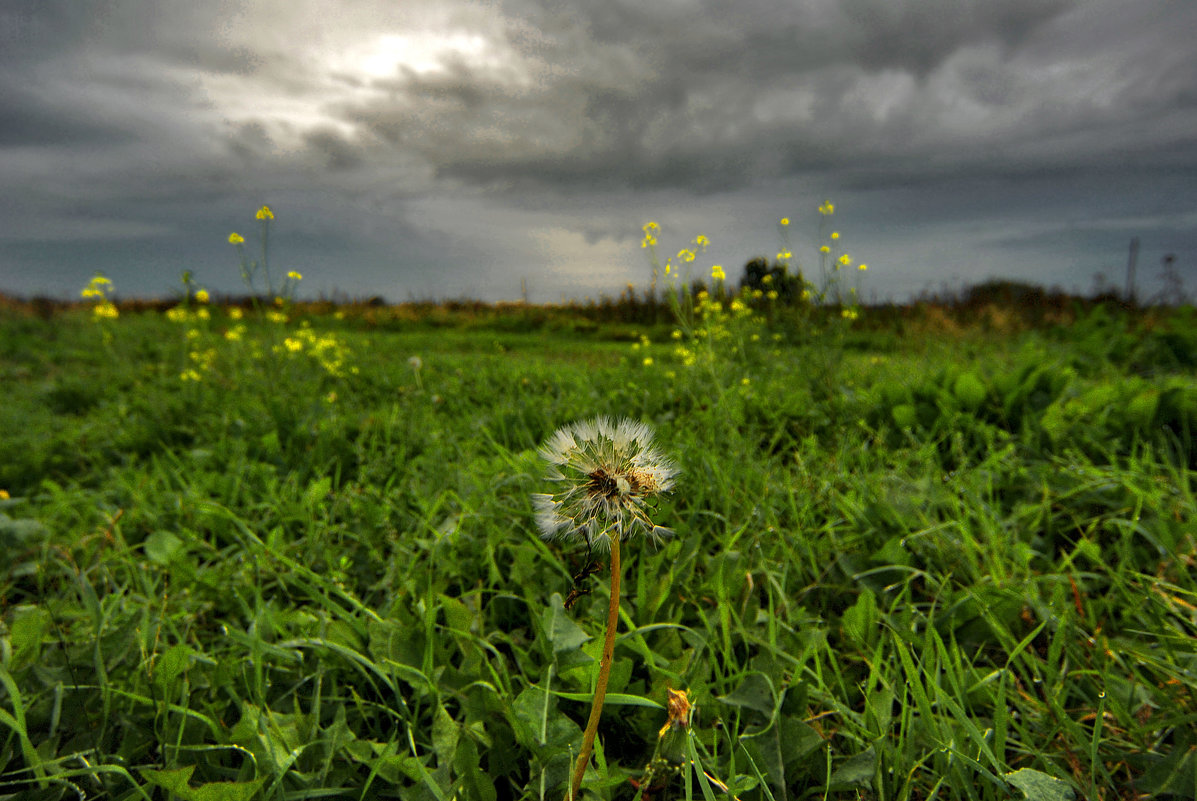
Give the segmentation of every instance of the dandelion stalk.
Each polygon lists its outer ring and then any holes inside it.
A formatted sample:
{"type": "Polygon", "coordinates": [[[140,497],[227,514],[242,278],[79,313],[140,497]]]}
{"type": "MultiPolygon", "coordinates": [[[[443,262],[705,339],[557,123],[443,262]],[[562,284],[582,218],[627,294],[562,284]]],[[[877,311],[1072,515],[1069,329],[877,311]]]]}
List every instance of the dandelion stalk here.
{"type": "Polygon", "coordinates": [[[583,737],[582,746],[575,766],[567,801],[572,801],[578,794],[591,754],[604,701],[612,663],[615,635],[617,629],[620,598],[621,570],[619,537],[611,538],[610,565],[610,598],[606,631],[590,715],[583,737]]]}

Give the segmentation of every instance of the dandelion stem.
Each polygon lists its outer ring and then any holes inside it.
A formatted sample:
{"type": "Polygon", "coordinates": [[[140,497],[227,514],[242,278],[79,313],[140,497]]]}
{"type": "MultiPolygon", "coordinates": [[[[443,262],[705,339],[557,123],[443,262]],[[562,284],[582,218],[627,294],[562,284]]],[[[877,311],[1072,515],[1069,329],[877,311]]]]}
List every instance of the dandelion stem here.
{"type": "Polygon", "coordinates": [[[619,533],[615,533],[610,536],[611,550],[610,577],[610,599],[607,625],[604,643],[589,721],[584,732],[582,746],[576,763],[569,793],[565,801],[576,799],[591,755],[604,700],[612,662],[615,635],[618,624],[621,570],[619,533]]]}

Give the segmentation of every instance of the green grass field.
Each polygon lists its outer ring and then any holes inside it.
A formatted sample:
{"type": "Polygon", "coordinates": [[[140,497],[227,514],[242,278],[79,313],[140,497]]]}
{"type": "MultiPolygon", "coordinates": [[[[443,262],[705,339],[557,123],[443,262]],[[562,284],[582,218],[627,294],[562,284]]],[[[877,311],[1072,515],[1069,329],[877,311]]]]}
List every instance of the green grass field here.
{"type": "Polygon", "coordinates": [[[1197,798],[1197,530],[1194,494],[1197,336],[1191,309],[1135,317],[1102,308],[1039,327],[932,326],[912,317],[801,328],[795,321],[725,314],[675,338],[671,324],[597,323],[530,310],[430,319],[294,311],[276,323],[218,308],[178,315],[0,312],[0,798],[30,799],[562,799],[589,708],[608,603],[605,565],[570,611],[562,607],[586,551],[540,541],[529,495],[547,489],[538,446],[562,424],[603,414],[646,421],[683,472],[654,513],[676,536],[624,545],[621,620],[586,799],[1068,799],[1197,798]],[[695,709],[689,725],[666,726],[666,689],[685,690],[695,709]]]}

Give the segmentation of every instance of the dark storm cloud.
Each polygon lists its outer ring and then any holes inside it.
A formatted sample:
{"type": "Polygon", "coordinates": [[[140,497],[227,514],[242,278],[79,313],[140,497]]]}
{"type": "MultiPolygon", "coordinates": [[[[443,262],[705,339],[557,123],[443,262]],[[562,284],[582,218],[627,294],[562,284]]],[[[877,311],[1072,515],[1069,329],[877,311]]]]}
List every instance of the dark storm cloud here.
{"type": "MultiPolygon", "coordinates": [[[[778,9],[777,4],[576,4],[570,7],[512,6],[523,16],[494,37],[534,73],[530,80],[514,80],[484,64],[448,59],[443,70],[427,77],[400,70],[382,82],[386,93],[346,104],[336,113],[393,144],[416,152],[444,176],[507,190],[590,191],[602,187],[659,188],[718,191],[803,172],[848,167],[885,176],[923,173],[928,166],[989,172],[1010,159],[1015,170],[1141,154],[1158,145],[1192,146],[1192,45],[1172,22],[1125,18],[1115,27],[1068,19],[1065,12],[1086,13],[1076,1],[980,3],[855,0],[778,9]],[[1135,26],[1157,26],[1157,35],[1139,43],[1124,34],[1135,26]],[[1077,41],[1076,24],[1105,39],[1077,41]],[[526,18],[540,22],[537,37],[523,35],[526,18]],[[1051,59],[1056,50],[1069,54],[1065,62],[1051,59]]],[[[1172,10],[1176,14],[1197,23],[1191,10],[1172,10]]]]}

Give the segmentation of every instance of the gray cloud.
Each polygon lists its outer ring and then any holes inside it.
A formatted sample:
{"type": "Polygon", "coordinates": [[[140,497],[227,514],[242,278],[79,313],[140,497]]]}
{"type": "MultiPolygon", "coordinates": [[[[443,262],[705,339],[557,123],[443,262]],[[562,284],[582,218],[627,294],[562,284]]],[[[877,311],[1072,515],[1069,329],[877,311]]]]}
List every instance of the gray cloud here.
{"type": "Polygon", "coordinates": [[[517,0],[494,4],[301,0],[211,4],[85,0],[15,0],[0,10],[0,245],[0,290],[69,292],[97,266],[133,284],[128,291],[162,292],[147,278],[163,260],[220,268],[223,238],[264,201],[278,205],[281,235],[303,243],[314,269],[339,260],[327,284],[367,294],[512,294],[520,276],[531,277],[547,296],[591,294],[645,277],[638,226],[650,216],[677,227],[682,242],[701,230],[719,244],[712,255],[733,264],[777,245],[776,217],[810,213],[824,196],[835,195],[846,227],[875,264],[890,260],[895,272],[875,271],[886,294],[925,287],[940,257],[966,278],[1012,269],[1009,254],[1058,270],[1062,252],[1074,253],[1065,283],[1084,283],[1114,244],[1141,230],[1190,260],[1197,257],[1191,214],[1197,206],[1197,45],[1197,5],[1158,0],[1129,4],[1113,0],[846,0],[653,3],[517,0]]]}

